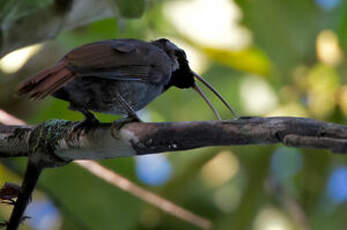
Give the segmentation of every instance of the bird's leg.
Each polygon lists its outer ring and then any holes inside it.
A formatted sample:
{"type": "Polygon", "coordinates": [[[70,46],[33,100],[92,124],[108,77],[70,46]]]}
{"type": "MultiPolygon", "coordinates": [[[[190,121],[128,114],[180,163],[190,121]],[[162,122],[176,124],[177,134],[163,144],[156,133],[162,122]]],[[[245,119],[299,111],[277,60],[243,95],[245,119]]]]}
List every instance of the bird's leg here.
{"type": "Polygon", "coordinates": [[[97,126],[99,123],[99,122],[91,112],[84,108],[80,108],[72,105],[70,105],[70,109],[78,111],[82,113],[85,117],[85,119],[77,124],[73,126],[73,132],[80,131],[83,129],[86,129],[87,132],[90,128],[97,126]]]}
{"type": "Polygon", "coordinates": [[[93,114],[94,113],[92,113],[86,109],[83,108],[83,109],[78,110],[85,116],[85,120],[80,123],[81,124],[83,123],[89,126],[91,125],[91,126],[95,125],[94,126],[99,124],[99,122],[93,114]]]}
{"type": "Polygon", "coordinates": [[[140,118],[137,115],[135,111],[126,101],[122,96],[118,94],[117,98],[119,98],[119,102],[126,111],[127,115],[127,117],[123,119],[114,121],[112,125],[112,128],[118,130],[120,130],[125,124],[135,122],[142,122],[140,118]]]}
{"type": "Polygon", "coordinates": [[[137,115],[135,111],[126,101],[120,94],[118,94],[119,102],[124,109],[126,110],[127,116],[124,120],[123,118],[123,120],[131,122],[142,122],[140,118],[137,115]]]}

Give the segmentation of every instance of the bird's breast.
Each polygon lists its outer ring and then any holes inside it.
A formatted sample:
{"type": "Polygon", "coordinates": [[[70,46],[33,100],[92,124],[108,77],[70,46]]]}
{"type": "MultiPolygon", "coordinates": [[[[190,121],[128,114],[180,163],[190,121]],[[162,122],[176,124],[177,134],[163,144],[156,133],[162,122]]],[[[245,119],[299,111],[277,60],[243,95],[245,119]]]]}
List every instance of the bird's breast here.
{"type": "MultiPolygon", "coordinates": [[[[163,92],[163,86],[159,85],[152,84],[147,82],[135,81],[119,81],[114,87],[111,91],[113,96],[113,101],[119,101],[120,95],[126,101],[133,110],[137,111],[143,108],[147,105],[158,96],[163,92]]],[[[120,106],[116,103],[117,105],[113,106],[113,112],[117,114],[121,111],[118,110],[120,106]]]]}
{"type": "Polygon", "coordinates": [[[135,111],[142,109],[163,92],[163,86],[143,81],[116,80],[100,79],[89,77],[82,77],[71,82],[59,90],[53,95],[56,97],[68,101],[75,107],[80,107],[97,112],[106,113],[127,115],[127,111],[122,102],[121,96],[127,104],[135,111]]]}

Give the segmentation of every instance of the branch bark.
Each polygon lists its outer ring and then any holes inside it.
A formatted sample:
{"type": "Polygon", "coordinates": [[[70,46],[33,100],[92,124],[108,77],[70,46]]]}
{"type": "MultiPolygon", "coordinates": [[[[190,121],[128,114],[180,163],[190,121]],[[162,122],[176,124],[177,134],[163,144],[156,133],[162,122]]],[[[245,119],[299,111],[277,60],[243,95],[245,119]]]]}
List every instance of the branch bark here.
{"type": "Polygon", "coordinates": [[[0,126],[0,157],[13,157],[27,155],[33,160],[42,162],[42,167],[58,166],[63,162],[82,159],[102,159],[155,153],[167,151],[177,151],[210,146],[233,145],[270,144],[280,143],[291,146],[297,147],[326,149],[336,153],[347,153],[347,126],[319,121],[307,118],[289,117],[271,117],[267,118],[257,117],[246,117],[235,120],[162,123],[121,123],[113,124],[105,123],[74,133],[73,128],[76,124],[75,122],[60,120],[53,120],[34,126],[0,126]]]}

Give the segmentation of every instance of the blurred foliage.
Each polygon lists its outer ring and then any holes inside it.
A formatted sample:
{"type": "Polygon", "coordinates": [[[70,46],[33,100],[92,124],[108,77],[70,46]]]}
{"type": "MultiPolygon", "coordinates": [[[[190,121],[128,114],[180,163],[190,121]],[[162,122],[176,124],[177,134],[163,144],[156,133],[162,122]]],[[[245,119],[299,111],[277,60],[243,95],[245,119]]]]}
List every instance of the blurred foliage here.
{"type": "MultiPolygon", "coordinates": [[[[118,4],[120,17],[100,20],[67,32],[61,33],[55,41],[46,43],[14,73],[7,73],[0,64],[0,107],[32,124],[55,118],[74,120],[80,120],[84,117],[67,109],[68,103],[52,98],[39,102],[32,102],[12,96],[19,81],[52,64],[64,54],[73,48],[86,43],[105,39],[129,37],[148,40],[164,37],[175,40],[178,46],[188,43],[187,56],[194,65],[193,53],[197,53],[195,63],[204,63],[198,70],[233,106],[240,115],[287,115],[306,116],[327,121],[346,124],[347,110],[347,70],[346,66],[347,32],[347,1],[337,1],[335,6],[328,8],[322,4],[326,1],[302,0],[265,0],[261,1],[241,0],[219,0],[216,8],[222,1],[233,5],[233,12],[240,12],[241,18],[236,23],[251,35],[250,44],[238,49],[216,46],[195,41],[193,37],[178,30],[168,15],[166,4],[198,1],[203,2],[208,0],[173,1],[109,0],[109,5],[118,4]],[[126,19],[142,16],[136,19],[126,19]]],[[[274,145],[267,146],[215,147],[168,154],[173,170],[172,178],[164,185],[159,187],[145,186],[136,176],[133,158],[124,158],[100,161],[106,166],[184,207],[211,220],[217,229],[253,230],[281,229],[343,230],[347,224],[347,201],[335,204],[326,193],[330,176],[337,167],[347,167],[347,158],[342,155],[333,155],[326,151],[303,149],[295,150],[274,145]],[[289,157],[284,154],[293,154],[297,157],[289,157]]],[[[96,178],[75,165],[71,164],[62,168],[45,170],[39,183],[39,191],[51,198],[62,214],[62,229],[195,229],[197,228],[158,210],[96,178]]],[[[173,88],[149,104],[145,111],[152,121],[182,121],[214,119],[213,114],[201,99],[191,90],[181,90],[173,88]]],[[[23,173],[25,159],[17,159],[4,162],[0,167],[0,183],[18,181],[17,175],[23,173]]],[[[26,8],[16,8],[17,16],[38,6],[43,7],[53,1],[47,0],[22,1],[26,8]]],[[[215,97],[206,90],[207,94],[225,119],[230,119],[231,115],[215,97]]],[[[0,19],[4,19],[5,13],[16,5],[16,1],[1,0],[0,5],[0,19]]],[[[118,117],[101,114],[96,115],[103,121],[111,121],[118,117]]],[[[0,205],[0,217],[7,218],[9,210],[0,205]]],[[[218,15],[201,15],[197,18],[202,22],[218,15]]],[[[344,190],[347,182],[339,186],[344,190]]],[[[209,33],[208,28],[200,33],[209,33]]],[[[192,14],[199,9],[191,9],[192,14]]]]}
{"type": "MultiPolygon", "coordinates": [[[[24,0],[20,1],[12,0],[2,0],[0,3],[0,16],[2,23],[6,23],[6,20],[10,21],[22,18],[23,16],[28,15],[45,8],[50,5],[55,4],[59,7],[59,5],[69,5],[73,1],[67,0],[24,0]]],[[[114,5],[118,10],[121,16],[128,18],[137,18],[142,16],[145,10],[145,0],[110,0],[110,5],[114,4],[114,5]]]]}
{"type": "Polygon", "coordinates": [[[245,71],[265,76],[269,74],[271,65],[267,58],[258,50],[254,49],[246,49],[239,51],[226,50],[207,47],[203,47],[202,51],[206,52],[207,56],[213,60],[220,63],[225,65],[236,69],[241,71],[245,71]]]}
{"type": "Polygon", "coordinates": [[[1,22],[5,24],[6,24],[7,21],[15,20],[39,10],[46,7],[54,1],[52,0],[25,0],[20,2],[13,0],[3,0],[0,4],[1,8],[0,10],[0,14],[1,22]]]}
{"type": "Polygon", "coordinates": [[[144,13],[145,7],[145,0],[114,0],[119,9],[120,13],[123,17],[130,18],[136,18],[140,17],[144,13]]]}

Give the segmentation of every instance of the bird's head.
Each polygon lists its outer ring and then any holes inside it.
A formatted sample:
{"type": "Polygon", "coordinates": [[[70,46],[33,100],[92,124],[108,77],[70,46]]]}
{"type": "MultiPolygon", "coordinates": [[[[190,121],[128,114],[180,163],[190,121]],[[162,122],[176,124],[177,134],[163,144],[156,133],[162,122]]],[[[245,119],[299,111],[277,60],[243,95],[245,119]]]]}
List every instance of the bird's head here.
{"type": "Polygon", "coordinates": [[[172,73],[171,78],[168,84],[165,88],[166,89],[172,86],[175,86],[182,89],[187,88],[192,88],[198,92],[201,97],[205,100],[211,109],[219,120],[222,119],[218,113],[204,93],[200,88],[195,81],[196,79],[203,83],[207,87],[221,100],[232,113],[234,117],[237,117],[236,113],[234,112],[232,108],[220,94],[214,88],[214,87],[198,74],[191,70],[185,51],[177,46],[173,43],[167,39],[162,38],[152,42],[152,44],[160,48],[166,52],[171,61],[172,73]]]}
{"type": "Polygon", "coordinates": [[[152,43],[160,48],[165,51],[169,58],[170,58],[171,62],[172,73],[170,81],[167,86],[168,89],[171,86],[175,86],[179,88],[190,88],[194,87],[195,83],[194,75],[191,69],[190,69],[186,54],[184,50],[178,47],[173,43],[167,39],[164,38],[153,41],[152,43]]]}

